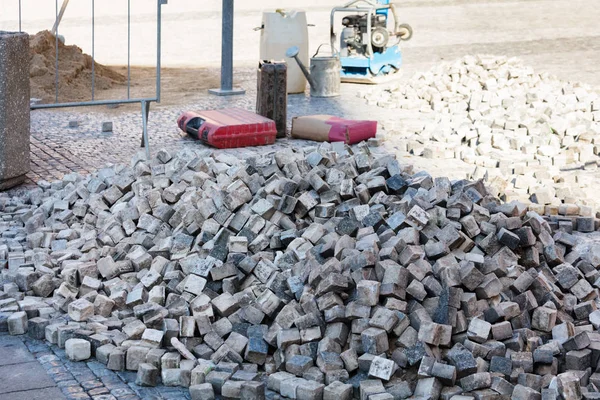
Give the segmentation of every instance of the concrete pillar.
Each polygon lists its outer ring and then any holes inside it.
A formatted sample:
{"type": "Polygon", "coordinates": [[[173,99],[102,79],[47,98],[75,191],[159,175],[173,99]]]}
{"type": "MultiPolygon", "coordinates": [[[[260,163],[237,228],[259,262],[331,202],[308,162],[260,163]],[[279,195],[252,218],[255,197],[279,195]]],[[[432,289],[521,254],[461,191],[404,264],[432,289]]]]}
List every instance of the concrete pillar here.
{"type": "Polygon", "coordinates": [[[0,190],[5,190],[21,183],[25,180],[25,175],[30,171],[30,117],[29,34],[23,33],[0,31],[0,83],[0,190]]]}

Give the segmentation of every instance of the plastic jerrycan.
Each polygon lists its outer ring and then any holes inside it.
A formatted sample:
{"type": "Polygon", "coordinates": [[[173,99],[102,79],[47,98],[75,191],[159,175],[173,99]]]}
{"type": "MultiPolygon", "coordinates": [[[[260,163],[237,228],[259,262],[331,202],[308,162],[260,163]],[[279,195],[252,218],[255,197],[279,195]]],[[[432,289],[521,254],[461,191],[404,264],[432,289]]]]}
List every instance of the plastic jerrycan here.
{"type": "Polygon", "coordinates": [[[275,12],[263,12],[260,46],[260,60],[285,60],[288,66],[287,77],[287,93],[304,93],[307,81],[297,63],[291,58],[285,56],[287,49],[293,46],[298,46],[299,50],[298,58],[307,66],[309,62],[308,45],[308,31],[305,11],[289,11],[279,10],[275,12]]]}

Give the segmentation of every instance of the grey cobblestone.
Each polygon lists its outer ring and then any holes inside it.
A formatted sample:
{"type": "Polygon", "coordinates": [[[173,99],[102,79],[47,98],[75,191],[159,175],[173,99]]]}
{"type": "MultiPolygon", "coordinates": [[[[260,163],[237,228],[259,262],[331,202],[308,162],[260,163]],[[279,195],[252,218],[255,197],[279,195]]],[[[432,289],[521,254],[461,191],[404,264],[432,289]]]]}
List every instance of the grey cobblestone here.
{"type": "MultiPolygon", "coordinates": [[[[110,164],[124,163],[128,164],[134,154],[140,151],[141,127],[141,118],[140,111],[129,111],[111,110],[107,113],[105,108],[98,107],[94,108],[60,110],[36,110],[31,113],[31,171],[28,175],[27,185],[31,186],[41,180],[54,181],[72,172],[86,174],[110,164]],[[108,134],[101,132],[101,122],[107,120],[113,120],[114,131],[108,134]],[[75,128],[68,128],[70,120],[77,120],[81,123],[75,128]]],[[[256,90],[254,80],[246,84],[247,94],[243,96],[223,97],[205,95],[200,97],[193,103],[185,105],[171,106],[152,105],[149,117],[149,138],[151,150],[156,151],[160,148],[175,151],[184,147],[208,148],[200,142],[183,136],[176,124],[177,118],[183,110],[206,109],[216,109],[234,107],[255,110],[256,90]]],[[[290,127],[293,116],[313,114],[327,114],[351,118],[383,120],[387,111],[378,107],[367,105],[357,95],[357,90],[364,90],[364,86],[356,85],[343,85],[343,94],[340,98],[328,99],[312,98],[306,94],[289,96],[288,113],[290,127]]],[[[302,147],[314,146],[315,142],[287,139],[278,139],[274,145],[257,147],[221,150],[241,159],[275,151],[289,146],[302,147]]],[[[254,69],[247,68],[240,71],[243,75],[254,74],[254,69]]]]}
{"type": "MultiPolygon", "coordinates": [[[[65,351],[54,345],[50,345],[43,341],[32,339],[26,336],[18,336],[23,342],[27,348],[42,366],[46,372],[67,399],[120,400],[138,400],[190,399],[189,391],[185,388],[179,388],[159,386],[151,388],[135,385],[136,374],[128,371],[116,372],[109,370],[102,364],[94,360],[86,362],[74,362],[67,359],[65,351]]],[[[0,333],[0,338],[7,335],[0,333]]]]}

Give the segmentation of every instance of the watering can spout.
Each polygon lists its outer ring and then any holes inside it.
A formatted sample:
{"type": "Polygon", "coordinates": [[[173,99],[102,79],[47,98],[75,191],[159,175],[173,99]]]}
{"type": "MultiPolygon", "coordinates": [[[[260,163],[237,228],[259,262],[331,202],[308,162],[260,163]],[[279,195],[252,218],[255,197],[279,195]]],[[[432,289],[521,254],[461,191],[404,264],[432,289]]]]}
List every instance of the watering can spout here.
{"type": "Polygon", "coordinates": [[[309,83],[309,84],[312,88],[316,88],[316,86],[315,82],[309,72],[306,68],[302,62],[298,57],[299,52],[299,48],[297,46],[293,46],[286,51],[286,57],[290,58],[294,58],[298,64],[302,72],[305,76],[309,83]]]}

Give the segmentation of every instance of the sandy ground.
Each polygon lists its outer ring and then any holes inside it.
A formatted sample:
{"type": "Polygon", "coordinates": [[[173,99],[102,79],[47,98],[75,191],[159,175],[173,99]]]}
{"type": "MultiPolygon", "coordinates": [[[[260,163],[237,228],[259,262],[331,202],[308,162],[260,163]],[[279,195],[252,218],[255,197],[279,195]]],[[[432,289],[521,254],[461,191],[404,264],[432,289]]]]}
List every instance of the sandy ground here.
{"type": "MultiPolygon", "coordinates": [[[[539,71],[547,71],[567,80],[583,81],[600,90],[600,7],[586,0],[424,0],[398,2],[402,21],[412,24],[415,32],[414,38],[403,46],[404,77],[426,70],[441,60],[455,59],[467,54],[484,53],[519,57],[539,71]]],[[[162,90],[164,104],[182,104],[206,94],[206,89],[219,85],[221,16],[219,0],[172,0],[163,7],[162,50],[163,73],[162,90]]],[[[75,43],[102,64],[127,65],[127,0],[104,0],[95,2],[95,48],[91,48],[91,0],[75,0],[70,3],[59,31],[66,39],[67,44],[75,43]]],[[[255,79],[254,67],[258,58],[260,33],[252,31],[260,24],[263,10],[300,8],[306,10],[308,22],[317,25],[309,29],[311,51],[328,39],[330,9],[342,2],[332,0],[248,0],[236,2],[234,51],[237,86],[255,79]]],[[[137,66],[152,66],[156,56],[156,7],[148,5],[152,0],[131,0],[131,64],[137,66]]],[[[22,0],[22,29],[32,32],[51,28],[56,10],[54,6],[62,0],[48,1],[22,0]],[[34,2],[36,7],[27,7],[34,2]]],[[[155,78],[153,68],[132,68],[132,93],[148,96],[153,94],[155,78]]],[[[0,29],[11,30],[18,29],[18,0],[0,0],[0,29]]],[[[98,94],[99,98],[126,96],[126,87],[115,87],[106,93],[98,94]]]]}

